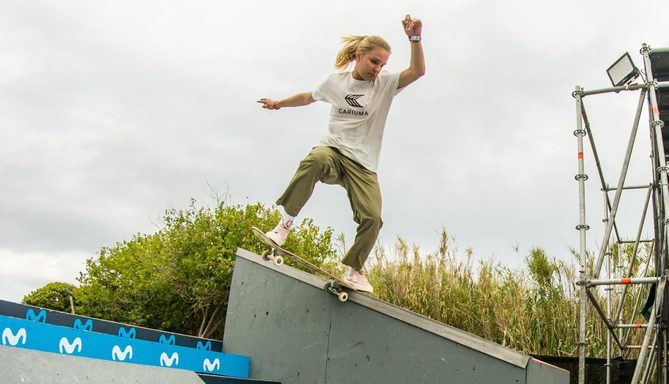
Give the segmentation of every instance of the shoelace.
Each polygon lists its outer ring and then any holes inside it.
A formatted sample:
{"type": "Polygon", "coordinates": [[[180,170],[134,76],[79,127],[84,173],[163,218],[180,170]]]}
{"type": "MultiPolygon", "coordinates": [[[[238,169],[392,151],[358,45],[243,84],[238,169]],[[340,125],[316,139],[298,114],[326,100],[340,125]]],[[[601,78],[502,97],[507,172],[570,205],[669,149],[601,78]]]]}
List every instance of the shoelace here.
{"type": "Polygon", "coordinates": [[[357,282],[360,278],[365,279],[365,271],[361,269],[361,270],[354,272],[358,272],[358,275],[349,273],[348,278],[349,280],[357,282]]]}
{"type": "Polygon", "coordinates": [[[292,227],[293,221],[291,220],[285,221],[281,220],[281,225],[284,229],[288,230],[292,227]]]}

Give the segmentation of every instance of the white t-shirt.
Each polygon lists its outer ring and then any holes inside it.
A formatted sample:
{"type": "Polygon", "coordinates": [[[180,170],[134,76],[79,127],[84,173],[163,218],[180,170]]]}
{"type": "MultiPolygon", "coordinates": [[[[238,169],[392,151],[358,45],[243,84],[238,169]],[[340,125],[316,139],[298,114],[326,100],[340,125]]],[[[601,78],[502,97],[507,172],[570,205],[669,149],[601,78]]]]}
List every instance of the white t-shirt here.
{"type": "Polygon", "coordinates": [[[321,139],[319,146],[327,146],[336,147],[346,156],[356,161],[373,172],[377,172],[385,123],[393,97],[402,90],[398,88],[399,80],[399,73],[389,73],[383,70],[373,82],[354,79],[351,71],[332,74],[312,92],[312,97],[316,100],[324,101],[332,105],[329,124],[329,133],[321,139]]]}

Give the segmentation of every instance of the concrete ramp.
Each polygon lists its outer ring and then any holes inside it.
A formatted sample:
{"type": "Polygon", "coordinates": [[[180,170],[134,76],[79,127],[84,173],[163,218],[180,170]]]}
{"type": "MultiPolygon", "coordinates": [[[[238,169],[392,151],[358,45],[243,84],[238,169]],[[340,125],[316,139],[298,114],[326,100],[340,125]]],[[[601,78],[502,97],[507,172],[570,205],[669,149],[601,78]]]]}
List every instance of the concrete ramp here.
{"type": "Polygon", "coordinates": [[[529,383],[553,384],[570,382],[568,372],[476,336],[362,294],[351,293],[349,301],[341,304],[334,295],[323,290],[324,280],[286,265],[275,266],[258,255],[238,248],[225,327],[223,348],[225,353],[243,353],[253,356],[249,376],[256,379],[279,381],[285,384],[394,383],[529,383]]]}

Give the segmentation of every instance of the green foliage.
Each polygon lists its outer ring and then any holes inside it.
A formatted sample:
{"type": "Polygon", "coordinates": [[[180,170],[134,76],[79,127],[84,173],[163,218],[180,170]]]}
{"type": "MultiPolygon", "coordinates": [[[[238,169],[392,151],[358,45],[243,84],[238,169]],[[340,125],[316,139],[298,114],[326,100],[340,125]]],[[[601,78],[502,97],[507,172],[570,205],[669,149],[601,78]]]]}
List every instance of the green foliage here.
{"type": "MultiPolygon", "coordinates": [[[[79,279],[80,288],[62,283],[50,283],[26,296],[23,303],[69,312],[69,293],[73,294],[77,313],[142,326],[205,337],[221,338],[236,251],[240,247],[259,254],[268,249],[250,232],[250,226],[271,229],[281,217],[278,211],[260,204],[240,205],[220,204],[213,208],[198,207],[194,200],[186,210],[166,210],[161,228],[154,234],[137,234],[133,238],[102,249],[97,257],[89,259],[79,279]]],[[[540,248],[532,248],[525,257],[527,271],[515,271],[495,263],[492,259],[475,262],[471,248],[460,255],[446,231],[442,230],[439,236],[440,243],[436,252],[425,252],[399,237],[390,251],[378,246],[366,269],[378,298],[526,353],[553,355],[573,355],[577,352],[578,318],[578,274],[575,267],[551,258],[540,248]]],[[[332,229],[320,230],[311,219],[305,219],[289,234],[285,247],[336,274],[344,273],[339,259],[346,249],[346,241],[341,234],[334,243],[332,229]]],[[[635,254],[633,246],[614,246],[609,250],[613,259],[610,269],[615,271],[618,264],[628,265],[635,259],[632,275],[651,275],[654,271],[641,268],[652,255],[652,247],[643,245],[635,254]]],[[[589,309],[586,330],[589,340],[588,352],[590,356],[604,356],[606,328],[593,311],[589,309]]],[[[624,323],[643,322],[631,299],[622,307],[624,323]]],[[[627,286],[631,293],[646,298],[648,286],[627,286]]],[[[640,344],[640,332],[623,338],[625,344],[640,344]]],[[[602,309],[606,308],[602,290],[592,290],[602,309]]],[[[595,256],[587,253],[585,269],[591,271],[595,256]]],[[[618,306],[620,291],[614,296],[613,309],[618,306]]],[[[300,268],[288,258],[287,263],[300,268]]]]}
{"type": "Polygon", "coordinates": [[[28,305],[36,306],[54,310],[71,312],[70,297],[71,295],[76,302],[77,296],[77,288],[71,284],[60,282],[53,282],[45,285],[45,286],[34,291],[24,297],[22,303],[28,305]]]}
{"type": "Polygon", "coordinates": [[[548,287],[551,285],[554,273],[557,269],[557,266],[549,261],[544,251],[544,250],[535,247],[531,249],[529,254],[526,259],[526,262],[531,276],[537,285],[541,287],[548,287]]]}
{"type": "MultiPolygon", "coordinates": [[[[527,272],[515,271],[497,264],[491,259],[474,263],[472,250],[466,250],[464,257],[460,257],[446,231],[442,230],[440,237],[440,246],[436,252],[421,252],[418,246],[410,245],[399,237],[391,251],[377,247],[368,274],[375,291],[374,295],[381,299],[498,343],[529,354],[559,355],[572,356],[577,352],[578,318],[578,289],[576,284],[578,276],[573,266],[549,258],[541,248],[532,248],[526,258],[527,272]]],[[[606,328],[593,311],[589,309],[586,328],[589,339],[588,352],[590,356],[604,356],[606,328]]],[[[624,307],[625,322],[639,320],[638,312],[631,304],[624,307]]],[[[639,344],[641,333],[630,334],[629,342],[639,344]]],[[[601,292],[594,290],[594,294],[604,309],[601,292]]],[[[630,260],[630,248],[627,253],[617,256],[630,260]]],[[[591,268],[593,256],[588,254],[589,263],[586,267],[591,268]]]]}
{"type": "MultiPolygon", "coordinates": [[[[163,217],[164,226],[154,234],[138,234],[132,239],[102,249],[98,257],[87,260],[85,272],[79,278],[81,285],[77,309],[78,313],[143,326],[206,337],[221,337],[223,328],[236,251],[238,246],[260,254],[267,247],[257,240],[250,230],[252,226],[269,229],[274,227],[280,216],[276,210],[265,208],[261,203],[244,206],[221,204],[214,209],[197,207],[193,200],[186,210],[168,210],[163,217]]],[[[322,265],[324,259],[333,257],[335,252],[331,245],[332,230],[328,229],[322,232],[311,220],[303,220],[288,238],[286,246],[298,252],[317,264],[322,265]]]]}

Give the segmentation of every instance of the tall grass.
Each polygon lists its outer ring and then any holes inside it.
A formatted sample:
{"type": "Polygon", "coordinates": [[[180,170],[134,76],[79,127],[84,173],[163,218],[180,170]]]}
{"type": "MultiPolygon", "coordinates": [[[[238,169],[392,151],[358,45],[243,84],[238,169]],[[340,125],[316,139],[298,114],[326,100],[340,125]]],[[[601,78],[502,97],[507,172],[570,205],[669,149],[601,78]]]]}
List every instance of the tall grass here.
{"type": "MultiPolygon", "coordinates": [[[[374,295],[381,299],[495,342],[529,354],[572,356],[577,353],[578,331],[578,272],[575,266],[549,257],[539,248],[534,248],[524,257],[526,269],[514,270],[496,263],[493,259],[476,260],[470,248],[460,255],[446,231],[440,232],[440,246],[435,252],[427,252],[399,237],[391,250],[377,246],[368,263],[368,276],[375,289],[374,295]]],[[[588,355],[600,357],[605,355],[606,328],[589,304],[587,323],[588,355]]],[[[602,308],[606,308],[603,291],[594,291],[602,308]]],[[[616,257],[628,257],[629,249],[622,250],[614,247],[616,257]]],[[[642,334],[638,331],[629,343],[640,343],[642,334]]],[[[633,309],[630,304],[625,307],[626,319],[633,309]]]]}

